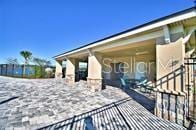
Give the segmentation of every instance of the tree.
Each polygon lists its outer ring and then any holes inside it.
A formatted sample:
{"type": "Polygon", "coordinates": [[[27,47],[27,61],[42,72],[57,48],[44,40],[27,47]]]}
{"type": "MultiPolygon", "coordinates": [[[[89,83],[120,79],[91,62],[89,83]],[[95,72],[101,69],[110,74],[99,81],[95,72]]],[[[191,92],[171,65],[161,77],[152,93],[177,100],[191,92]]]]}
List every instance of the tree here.
{"type": "Polygon", "coordinates": [[[19,63],[17,58],[7,58],[6,61],[7,64],[13,64],[18,65],[19,63]]]}
{"type": "Polygon", "coordinates": [[[47,75],[50,75],[50,72],[47,68],[47,72],[46,69],[44,72],[43,68],[46,67],[50,66],[51,64],[51,62],[45,59],[41,58],[34,57],[32,61],[33,61],[34,64],[40,66],[35,68],[36,77],[43,77],[45,75],[45,71],[47,75]]]}
{"type": "Polygon", "coordinates": [[[33,62],[37,65],[42,67],[45,66],[50,66],[51,64],[51,62],[45,59],[39,58],[34,57],[33,60],[33,62]]]}
{"type": "Polygon", "coordinates": [[[32,53],[29,51],[21,51],[20,54],[24,59],[25,60],[23,70],[23,75],[25,75],[25,72],[26,68],[25,70],[26,65],[30,64],[29,63],[30,58],[31,60],[32,53]]]}

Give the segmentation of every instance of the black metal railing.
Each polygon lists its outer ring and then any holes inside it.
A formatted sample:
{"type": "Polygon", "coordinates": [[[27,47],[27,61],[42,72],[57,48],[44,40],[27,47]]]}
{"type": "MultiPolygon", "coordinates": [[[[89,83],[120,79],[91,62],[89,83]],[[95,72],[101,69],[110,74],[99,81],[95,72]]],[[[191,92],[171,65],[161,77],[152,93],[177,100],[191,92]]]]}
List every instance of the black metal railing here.
{"type": "Polygon", "coordinates": [[[184,125],[185,124],[185,120],[196,120],[196,58],[185,58],[185,60],[184,65],[182,65],[178,68],[170,73],[162,77],[156,81],[156,88],[161,88],[156,90],[159,92],[160,96],[160,101],[158,104],[161,106],[157,106],[160,110],[161,117],[165,119],[176,122],[176,123],[184,125]],[[177,114],[181,114],[183,117],[179,121],[179,115],[177,114]],[[170,113],[173,113],[173,117],[171,117],[170,113]],[[168,90],[173,90],[171,91],[168,90]]]}
{"type": "Polygon", "coordinates": [[[161,102],[160,105],[162,105],[158,108],[160,109],[159,113],[160,111],[160,117],[161,117],[168,120],[184,126],[185,126],[185,122],[187,117],[187,109],[188,109],[186,101],[187,98],[186,95],[182,95],[178,93],[174,93],[166,92],[162,91],[164,92],[159,92],[160,94],[161,100],[160,98],[161,102]],[[181,115],[181,119],[179,118],[179,114],[181,115]]]}
{"type": "Polygon", "coordinates": [[[182,93],[177,93],[179,92],[185,92],[184,82],[185,80],[185,68],[182,64],[180,67],[176,69],[164,76],[157,80],[156,83],[155,87],[157,88],[156,93],[157,91],[159,95],[160,93],[160,98],[156,100],[161,100],[159,101],[160,102],[156,101],[156,107],[158,107],[156,113],[157,111],[156,115],[158,115],[163,118],[176,123],[184,126],[186,118],[186,114],[187,104],[185,103],[186,101],[186,95],[182,95],[182,93]],[[179,118],[178,111],[182,111],[181,113],[182,117],[179,121],[179,118]],[[181,102],[178,101],[181,100],[181,102]],[[176,93],[174,93],[175,91],[176,93]]]}
{"type": "Polygon", "coordinates": [[[165,89],[170,90],[172,90],[177,91],[177,87],[179,89],[180,87],[180,91],[183,92],[184,92],[184,82],[185,78],[184,76],[185,72],[185,68],[182,64],[181,66],[170,73],[162,77],[156,81],[156,85],[154,86],[161,88],[159,89],[163,89],[165,86],[165,89]],[[181,80],[176,80],[179,79],[181,80]],[[171,86],[170,84],[171,82],[171,86]]]}
{"type": "Polygon", "coordinates": [[[196,120],[196,109],[195,111],[196,107],[196,58],[185,58],[185,65],[184,63],[185,67],[186,77],[186,82],[185,84],[188,96],[187,95],[188,109],[188,118],[195,120],[196,120]]]}

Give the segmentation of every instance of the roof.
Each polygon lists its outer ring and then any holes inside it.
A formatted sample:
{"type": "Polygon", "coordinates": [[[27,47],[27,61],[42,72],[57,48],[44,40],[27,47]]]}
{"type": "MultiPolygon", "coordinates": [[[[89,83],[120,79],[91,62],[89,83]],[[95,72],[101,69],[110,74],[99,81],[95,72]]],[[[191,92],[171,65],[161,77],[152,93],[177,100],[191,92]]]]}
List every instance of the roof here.
{"type": "Polygon", "coordinates": [[[115,37],[128,32],[133,31],[140,28],[156,23],[170,18],[180,15],[185,14],[189,12],[194,11],[196,8],[195,6],[190,8],[171,14],[167,16],[165,16],[161,18],[151,21],[147,23],[145,23],[141,25],[131,28],[121,32],[115,34],[104,38],[102,39],[97,40],[93,42],[87,44],[71,50],[60,54],[53,57],[53,58],[57,58],[57,57],[62,55],[66,55],[66,54],[79,49],[86,47],[90,45],[92,45],[99,42],[115,37]]]}

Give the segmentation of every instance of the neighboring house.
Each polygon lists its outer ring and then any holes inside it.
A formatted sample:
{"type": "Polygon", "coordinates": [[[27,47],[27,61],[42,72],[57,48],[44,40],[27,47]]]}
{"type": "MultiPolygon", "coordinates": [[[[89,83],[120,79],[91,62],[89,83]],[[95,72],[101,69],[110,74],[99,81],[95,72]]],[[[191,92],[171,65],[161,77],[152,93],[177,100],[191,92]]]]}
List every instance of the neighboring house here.
{"type": "MultiPolygon", "coordinates": [[[[179,97],[176,102],[172,100],[170,102],[181,104],[181,105],[186,104],[186,97],[187,93],[185,85],[185,78],[174,78],[173,81],[167,81],[171,79],[166,79],[168,74],[174,74],[174,77],[179,75],[174,72],[182,67],[185,62],[185,58],[190,58],[195,52],[194,48],[196,47],[196,8],[193,7],[159,19],[150,22],[102,39],[58,55],[54,57],[56,61],[56,75],[59,76],[62,72],[62,61],[67,60],[66,69],[66,82],[72,85],[75,81],[75,73],[78,69],[80,61],[88,63],[88,73],[87,80],[88,86],[92,88],[94,91],[102,89],[103,79],[106,81],[111,80],[117,80],[121,77],[128,77],[132,79],[141,79],[145,78],[154,82],[159,82],[160,86],[157,86],[156,111],[156,115],[164,117],[163,109],[168,107],[167,103],[163,104],[163,102],[168,102],[163,94],[173,94],[179,97]],[[168,83],[163,84],[164,76],[168,83]],[[162,103],[161,107],[158,103],[162,103]]],[[[171,111],[166,109],[166,112],[170,113],[171,117],[176,116],[171,111]]],[[[180,119],[185,117],[185,112],[180,119]]]]}

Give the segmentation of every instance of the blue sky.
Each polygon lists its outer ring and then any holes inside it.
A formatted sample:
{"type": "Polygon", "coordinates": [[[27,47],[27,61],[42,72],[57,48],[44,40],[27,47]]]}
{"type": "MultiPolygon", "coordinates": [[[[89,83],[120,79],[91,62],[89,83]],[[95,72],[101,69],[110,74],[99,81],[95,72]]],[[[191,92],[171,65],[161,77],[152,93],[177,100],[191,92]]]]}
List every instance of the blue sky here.
{"type": "Polygon", "coordinates": [[[53,56],[88,43],[133,27],[167,15],[193,6],[193,0],[0,0],[0,63],[5,63],[7,57],[12,57],[17,58],[22,62],[19,52],[22,50],[28,50],[32,52],[34,56],[41,57],[51,60],[53,56]]]}

